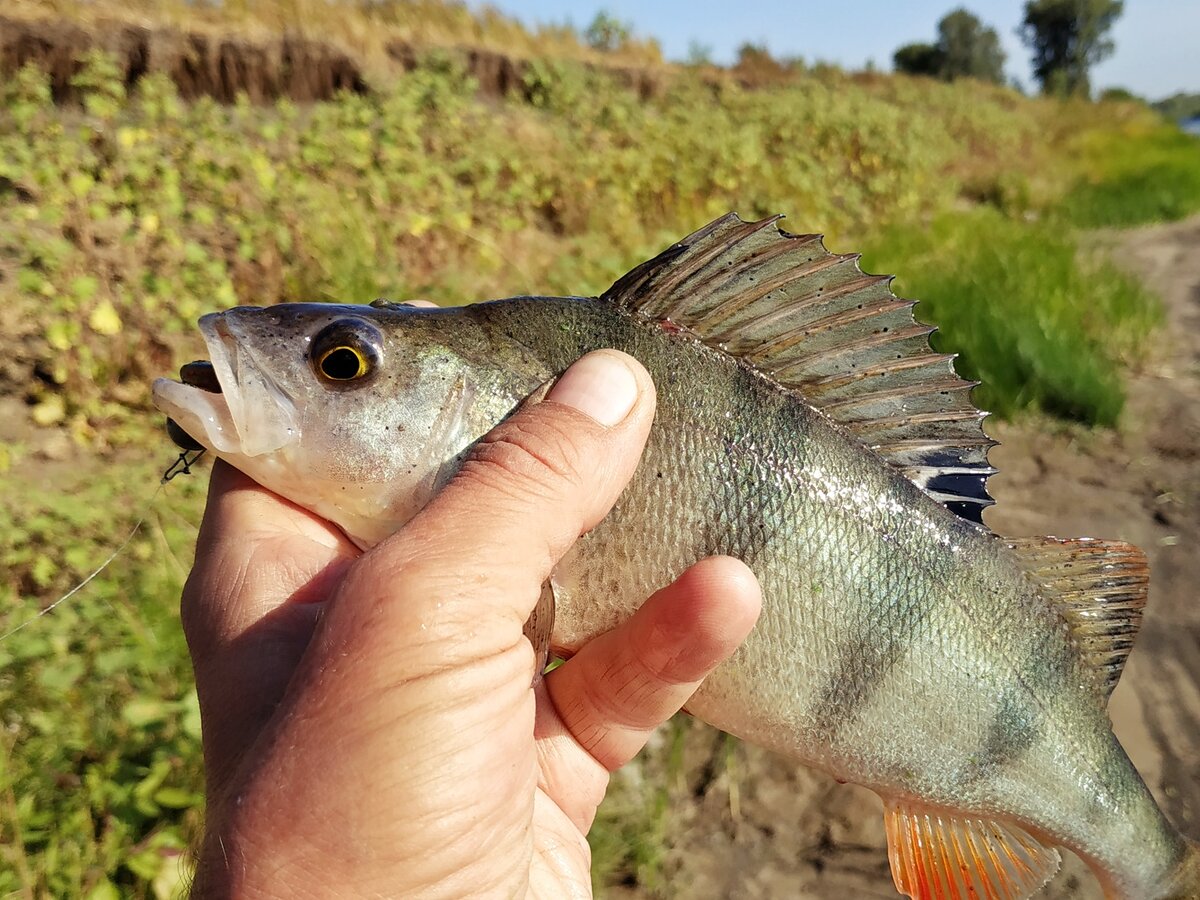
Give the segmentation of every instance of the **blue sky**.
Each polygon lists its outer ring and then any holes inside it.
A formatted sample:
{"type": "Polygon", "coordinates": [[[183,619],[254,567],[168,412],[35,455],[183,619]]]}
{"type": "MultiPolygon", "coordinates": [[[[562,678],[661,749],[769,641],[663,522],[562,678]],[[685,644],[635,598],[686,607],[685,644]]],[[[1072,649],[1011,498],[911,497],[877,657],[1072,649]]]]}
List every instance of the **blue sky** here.
{"type": "MultiPolygon", "coordinates": [[[[602,7],[621,20],[633,23],[637,35],[657,37],[669,59],[685,59],[692,40],[711,48],[717,62],[731,62],[737,47],[743,42],[765,43],[774,55],[835,62],[849,68],[862,68],[871,59],[880,69],[890,69],[892,52],[903,43],[934,40],[938,19],[961,4],[998,32],[1007,57],[1007,72],[1032,90],[1035,86],[1028,64],[1028,52],[1015,33],[1022,16],[1022,0],[978,0],[957,4],[952,0],[789,0],[570,0],[490,0],[492,5],[531,24],[570,21],[582,29],[602,7]]],[[[1117,52],[1093,71],[1093,85],[1100,88],[1120,85],[1155,100],[1179,91],[1200,91],[1200,0],[1126,0],[1124,13],[1112,29],[1117,52]]]]}

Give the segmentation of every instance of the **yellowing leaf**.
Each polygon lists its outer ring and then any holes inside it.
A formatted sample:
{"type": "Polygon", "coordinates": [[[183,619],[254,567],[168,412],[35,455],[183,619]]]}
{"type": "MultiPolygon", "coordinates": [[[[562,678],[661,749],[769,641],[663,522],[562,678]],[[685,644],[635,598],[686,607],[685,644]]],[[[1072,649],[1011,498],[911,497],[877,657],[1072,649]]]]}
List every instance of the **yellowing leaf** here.
{"type": "Polygon", "coordinates": [[[61,422],[65,418],[66,412],[65,403],[62,395],[51,394],[33,407],[31,415],[35,423],[40,426],[47,427],[61,422]]]}
{"type": "Polygon", "coordinates": [[[416,214],[411,220],[409,228],[409,234],[414,237],[419,237],[426,233],[434,224],[434,220],[426,214],[416,214]]]}
{"type": "Polygon", "coordinates": [[[59,351],[66,351],[72,345],[76,330],[72,327],[73,323],[61,319],[51,322],[46,328],[46,339],[52,348],[59,351]]]}
{"type": "Polygon", "coordinates": [[[103,335],[113,335],[119,333],[122,327],[122,322],[116,310],[108,300],[104,300],[94,309],[89,317],[89,325],[93,331],[103,335]]]}
{"type": "Polygon", "coordinates": [[[86,896],[86,900],[120,900],[121,895],[119,889],[110,881],[105,879],[95,885],[92,889],[86,896]]]}
{"type": "Polygon", "coordinates": [[[154,897],[158,900],[179,900],[188,896],[188,889],[193,879],[192,863],[188,852],[163,853],[163,864],[159,872],[154,878],[151,885],[154,897]]]}

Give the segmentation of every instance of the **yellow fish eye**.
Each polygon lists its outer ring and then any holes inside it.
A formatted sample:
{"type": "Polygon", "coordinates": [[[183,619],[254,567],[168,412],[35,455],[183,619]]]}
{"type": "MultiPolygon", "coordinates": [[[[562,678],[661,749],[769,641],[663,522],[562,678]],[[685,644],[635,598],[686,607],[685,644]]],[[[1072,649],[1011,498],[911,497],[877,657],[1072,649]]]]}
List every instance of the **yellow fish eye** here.
{"type": "Polygon", "coordinates": [[[312,337],[308,349],[309,364],[320,383],[327,390],[354,390],[369,382],[377,373],[383,363],[383,338],[377,328],[363,319],[346,317],[334,320],[312,337]]]}
{"type": "Polygon", "coordinates": [[[348,381],[363,377],[370,371],[370,364],[366,356],[357,348],[340,344],[322,353],[318,360],[317,366],[322,375],[334,381],[348,381]]]}

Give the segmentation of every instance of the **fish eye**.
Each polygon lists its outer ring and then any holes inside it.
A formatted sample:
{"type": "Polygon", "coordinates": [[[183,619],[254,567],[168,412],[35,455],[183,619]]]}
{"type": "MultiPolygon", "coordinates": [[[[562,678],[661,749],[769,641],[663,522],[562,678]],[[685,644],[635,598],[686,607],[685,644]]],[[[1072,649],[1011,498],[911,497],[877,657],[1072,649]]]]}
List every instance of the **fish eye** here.
{"type": "Polygon", "coordinates": [[[362,377],[369,371],[369,365],[365,356],[352,346],[339,346],[326,351],[320,358],[317,364],[322,374],[334,381],[346,381],[362,377]]]}
{"type": "Polygon", "coordinates": [[[359,319],[344,319],[335,321],[320,331],[311,341],[309,356],[314,372],[327,388],[348,387],[369,378],[375,373],[381,359],[382,338],[378,330],[366,322],[359,319]]]}

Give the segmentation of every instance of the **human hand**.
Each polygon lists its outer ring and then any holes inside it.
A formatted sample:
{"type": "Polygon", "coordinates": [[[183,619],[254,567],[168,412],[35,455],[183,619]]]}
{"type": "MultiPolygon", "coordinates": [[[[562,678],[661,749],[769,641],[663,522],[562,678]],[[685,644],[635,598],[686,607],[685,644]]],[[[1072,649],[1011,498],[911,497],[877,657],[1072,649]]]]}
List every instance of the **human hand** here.
{"type": "Polygon", "coordinates": [[[702,561],[655,595],[625,624],[593,641],[532,688],[536,660],[522,630],[554,565],[577,538],[604,518],[635,469],[654,414],[654,390],[646,371],[628,356],[605,350],[587,356],[559,379],[543,402],[524,407],[484,439],[447,487],[400,532],[363,556],[334,527],[272,494],[223,463],[215,467],[194,569],[184,592],[182,610],[201,702],[209,806],[193,896],[590,897],[590,856],[585,837],[612,772],[638,753],[652,730],[683,706],[705,675],[732,653],[754,624],[759,608],[758,584],[744,564],[724,556],[702,561]]]}

